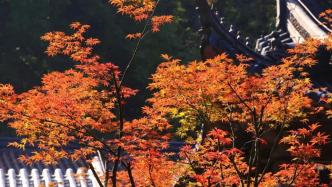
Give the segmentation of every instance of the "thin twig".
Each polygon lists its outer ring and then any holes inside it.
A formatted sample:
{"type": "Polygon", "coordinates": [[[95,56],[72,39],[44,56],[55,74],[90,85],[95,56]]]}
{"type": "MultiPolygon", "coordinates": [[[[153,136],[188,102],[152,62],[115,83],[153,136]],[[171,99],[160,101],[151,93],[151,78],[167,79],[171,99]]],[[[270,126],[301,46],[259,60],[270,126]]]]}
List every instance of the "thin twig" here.
{"type": "Polygon", "coordinates": [[[298,175],[299,177],[299,175],[302,171],[304,168],[304,167],[301,168],[299,172],[297,172],[299,167],[299,162],[297,162],[295,168],[294,174],[291,181],[287,186],[287,187],[291,187],[291,186],[295,181],[297,177],[298,175]]]}
{"type": "Polygon", "coordinates": [[[258,183],[260,183],[265,175],[266,173],[266,171],[270,164],[273,152],[274,152],[278,142],[279,142],[280,137],[283,131],[284,126],[283,126],[279,128],[281,129],[280,130],[276,138],[275,139],[271,149],[269,153],[268,160],[263,170],[260,178],[258,183]]]}
{"type": "Polygon", "coordinates": [[[236,91],[232,85],[228,82],[227,83],[228,87],[229,86],[236,96],[240,101],[241,103],[245,105],[245,107],[247,107],[250,112],[253,113],[254,113],[253,109],[246,103],[236,91]]]}
{"type": "Polygon", "coordinates": [[[134,60],[138,51],[140,45],[143,39],[146,35],[147,34],[147,30],[150,20],[154,15],[157,7],[160,1],[161,0],[158,0],[152,12],[147,20],[146,21],[143,30],[141,31],[142,35],[138,40],[134,49],[131,57],[124,71],[121,79],[119,85],[121,87],[126,74],[134,60]]]}
{"type": "Polygon", "coordinates": [[[234,158],[229,158],[237,174],[240,179],[241,186],[244,187],[245,186],[244,182],[242,178],[242,175],[236,164],[234,160],[234,158]]]}

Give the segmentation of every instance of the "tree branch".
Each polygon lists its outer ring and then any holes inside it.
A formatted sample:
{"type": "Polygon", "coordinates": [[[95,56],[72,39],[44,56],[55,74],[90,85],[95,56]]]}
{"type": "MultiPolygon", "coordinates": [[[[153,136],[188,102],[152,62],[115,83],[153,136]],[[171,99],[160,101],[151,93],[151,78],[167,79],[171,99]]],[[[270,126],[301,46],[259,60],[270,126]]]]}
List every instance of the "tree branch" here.
{"type": "Polygon", "coordinates": [[[152,18],[155,13],[157,7],[160,1],[161,0],[158,0],[156,3],[154,8],[148,19],[146,21],[143,30],[141,31],[142,35],[143,36],[139,38],[134,49],[131,57],[124,71],[121,79],[119,85],[121,88],[124,79],[126,75],[126,74],[130,67],[133,62],[134,58],[135,58],[138,51],[140,45],[144,37],[146,36],[147,32],[147,28],[151,18],[152,18]]]}

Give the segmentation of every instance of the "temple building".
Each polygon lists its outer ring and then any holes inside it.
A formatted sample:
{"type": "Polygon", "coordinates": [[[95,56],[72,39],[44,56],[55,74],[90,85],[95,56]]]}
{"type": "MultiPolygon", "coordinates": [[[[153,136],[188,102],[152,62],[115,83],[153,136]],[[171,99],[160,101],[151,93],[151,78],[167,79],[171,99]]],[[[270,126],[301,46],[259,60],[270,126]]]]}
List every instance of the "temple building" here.
{"type": "MultiPolygon", "coordinates": [[[[259,37],[256,41],[252,41],[249,37],[242,36],[240,31],[235,29],[236,25],[228,25],[224,23],[224,19],[221,12],[209,4],[207,0],[196,0],[197,4],[197,9],[200,19],[201,27],[200,31],[202,36],[201,43],[201,56],[203,60],[213,57],[224,52],[233,58],[237,54],[241,54],[253,59],[252,65],[249,70],[255,73],[259,72],[265,67],[271,65],[280,63],[280,60],[288,55],[287,50],[294,47],[295,45],[303,42],[308,38],[324,39],[332,32],[331,28],[322,21],[320,17],[320,13],[332,7],[331,2],[323,0],[276,0],[276,22],[275,29],[269,34],[259,37]]],[[[331,57],[332,54],[323,47],[317,54],[318,63],[309,70],[311,78],[314,83],[317,87],[325,87],[332,92],[332,77],[328,75],[332,72],[331,57]]],[[[317,94],[326,94],[324,90],[317,94]]]]}
{"type": "Polygon", "coordinates": [[[212,6],[205,0],[197,0],[197,9],[200,17],[202,37],[201,54],[203,59],[211,57],[221,52],[225,52],[231,56],[238,54],[242,54],[254,59],[257,65],[264,66],[278,63],[279,59],[287,55],[287,49],[294,47],[296,44],[301,43],[307,38],[326,38],[332,31],[331,29],[320,20],[319,14],[331,6],[327,1],[319,0],[276,0],[276,10],[277,12],[275,29],[269,34],[261,37],[256,40],[256,42],[251,41],[249,37],[242,36],[240,31],[236,30],[234,25],[226,25],[222,16],[221,13],[212,6]]]}

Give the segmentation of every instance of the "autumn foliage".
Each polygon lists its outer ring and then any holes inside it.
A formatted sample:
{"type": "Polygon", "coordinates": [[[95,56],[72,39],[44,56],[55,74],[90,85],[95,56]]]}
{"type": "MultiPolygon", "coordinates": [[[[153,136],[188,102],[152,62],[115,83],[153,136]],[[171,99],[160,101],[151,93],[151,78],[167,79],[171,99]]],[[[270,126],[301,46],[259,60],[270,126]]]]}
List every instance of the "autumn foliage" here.
{"type": "Polygon", "coordinates": [[[326,10],[320,14],[320,16],[324,23],[325,24],[330,28],[332,28],[332,9],[328,9],[326,10]]]}
{"type": "Polygon", "coordinates": [[[173,15],[155,15],[157,6],[158,6],[159,0],[109,0],[110,4],[116,7],[119,13],[130,17],[134,20],[138,22],[146,21],[144,22],[146,22],[144,27],[142,31],[140,32],[128,34],[126,37],[128,39],[137,39],[141,38],[149,32],[149,31],[156,32],[160,31],[160,27],[165,24],[170,23],[171,23],[173,19],[173,15]],[[150,26],[149,30],[148,26],[150,26]]]}
{"type": "MultiPolygon", "coordinates": [[[[136,91],[123,86],[119,87],[119,72],[117,67],[109,62],[101,63],[99,56],[93,53],[93,46],[99,43],[98,39],[92,38],[86,39],[84,35],[89,26],[74,22],[71,27],[75,32],[69,36],[62,32],[54,32],[45,34],[42,39],[50,43],[46,53],[51,56],[60,55],[68,56],[77,63],[73,68],[62,72],[53,72],[46,75],[42,78],[42,85],[22,94],[15,94],[12,87],[8,85],[1,85],[1,121],[10,120],[9,126],[17,130],[18,135],[24,137],[20,142],[15,142],[10,145],[23,149],[27,144],[37,149],[29,158],[21,157],[24,162],[31,163],[41,161],[47,164],[53,164],[63,158],[69,158],[75,160],[82,158],[87,160],[99,150],[108,162],[116,161],[126,167],[134,176],[144,174],[140,172],[131,171],[132,167],[137,167],[141,171],[149,168],[154,171],[163,172],[163,176],[174,175],[168,169],[175,166],[169,164],[168,158],[161,155],[160,151],[169,145],[165,142],[168,138],[167,134],[161,135],[164,130],[168,128],[168,123],[149,118],[154,113],[147,108],[145,110],[146,117],[131,122],[125,120],[118,114],[125,103],[125,99],[134,95],[136,91]],[[70,152],[65,148],[70,145],[77,147],[74,151],[70,152]],[[159,163],[150,168],[151,160],[159,163]],[[168,167],[160,168],[165,163],[168,167]]],[[[158,179],[154,179],[156,174],[150,177],[150,182],[158,179]]],[[[111,169],[116,173],[118,168],[111,169]]]]}
{"type": "Polygon", "coordinates": [[[302,186],[318,185],[316,166],[312,161],[320,156],[321,146],[327,144],[328,136],[322,132],[314,133],[320,125],[314,124],[306,127],[310,120],[310,116],[320,111],[321,107],[316,107],[315,102],[308,94],[316,91],[306,70],[317,63],[315,56],[320,46],[324,45],[328,46],[330,38],[325,41],[311,40],[289,51],[291,55],[278,64],[264,68],[261,73],[252,73],[247,60],[240,56],[234,60],[223,54],[205,61],[195,61],[183,66],[178,59],[174,59],[167,55],[162,55],[165,60],[158,68],[152,78],[153,82],[148,87],[156,92],[149,101],[154,109],[165,115],[177,120],[180,125],[176,134],[186,139],[189,145],[184,147],[181,152],[181,156],[190,167],[189,177],[200,186],[275,186],[279,184],[302,186]],[[291,146],[287,150],[294,161],[280,165],[280,171],[275,173],[267,173],[272,163],[271,158],[276,148],[281,143],[291,146]],[[300,126],[305,126],[295,130],[289,130],[300,126]],[[276,133],[271,137],[271,132],[276,133]]]}
{"type": "MultiPolygon", "coordinates": [[[[90,160],[98,151],[106,164],[105,173],[94,173],[100,186],[152,186],[156,187],[181,186],[281,186],[321,186],[317,168],[323,166],[316,161],[321,155],[322,146],[328,143],[329,137],[325,132],[319,132],[321,122],[313,117],[319,113],[326,112],[327,117],[331,117],[331,110],[326,110],[319,103],[332,104],[332,97],[315,99],[311,96],[317,93],[318,88],[312,82],[308,70],[317,64],[316,54],[323,45],[328,51],[332,50],[331,36],[324,40],[311,39],[289,51],[289,55],[280,62],[265,68],[258,72],[252,70],[252,60],[240,55],[233,59],[226,54],[220,54],[214,58],[203,61],[195,61],[184,64],[181,60],[162,54],[163,61],[158,67],[148,87],[153,93],[147,104],[142,110],[142,117],[129,121],[124,118],[127,99],[134,96],[138,91],[122,85],[123,76],[117,66],[104,60],[94,52],[94,47],[100,43],[99,39],[87,37],[90,26],[75,22],[70,25],[73,33],[55,32],[46,33],[41,39],[49,44],[45,52],[50,56],[65,56],[74,64],[72,68],[61,72],[51,72],[43,76],[41,85],[22,93],[16,93],[11,85],[0,85],[0,121],[8,123],[22,139],[10,145],[23,149],[29,145],[36,149],[31,156],[20,158],[27,163],[42,162],[53,165],[62,158],[90,160]],[[177,154],[167,151],[172,138],[181,139],[185,144],[177,154]],[[276,165],[276,150],[290,158],[276,165]],[[75,147],[69,151],[68,146],[75,147]]],[[[161,26],[172,21],[172,16],[165,15],[159,16],[154,15],[159,1],[149,0],[111,0],[110,3],[116,7],[119,13],[127,15],[139,22],[146,20],[152,32],[158,32],[161,26]]],[[[142,38],[149,31],[145,29],[140,33],[127,35],[128,39],[142,38]]],[[[89,168],[94,169],[91,163],[89,168]]]]}

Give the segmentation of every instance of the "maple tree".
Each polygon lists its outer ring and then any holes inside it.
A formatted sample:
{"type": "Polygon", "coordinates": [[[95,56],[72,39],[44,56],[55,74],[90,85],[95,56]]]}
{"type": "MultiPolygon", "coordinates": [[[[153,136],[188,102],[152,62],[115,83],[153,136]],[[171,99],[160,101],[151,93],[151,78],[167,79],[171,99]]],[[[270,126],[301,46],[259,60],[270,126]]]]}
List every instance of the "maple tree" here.
{"type": "MultiPolygon", "coordinates": [[[[43,76],[41,85],[23,93],[16,93],[11,85],[0,85],[0,122],[7,121],[9,126],[15,129],[17,134],[24,138],[10,145],[23,149],[28,145],[37,149],[32,155],[20,157],[25,163],[42,162],[52,164],[63,158],[75,160],[82,158],[88,160],[99,151],[105,162],[105,173],[97,173],[93,165],[89,164],[100,186],[173,186],[177,183],[186,186],[274,186],[280,185],[293,186],[319,186],[316,158],[321,156],[321,147],[328,143],[329,137],[324,133],[318,132],[319,125],[310,118],[313,114],[323,111],[308,94],[317,92],[309,76],[308,69],[317,64],[315,57],[320,47],[324,45],[327,50],[332,51],[332,37],[322,40],[309,39],[303,44],[289,50],[290,56],[283,59],[281,63],[264,68],[261,72],[252,72],[251,65],[252,60],[239,54],[234,60],[223,53],[209,60],[191,62],[185,65],[179,60],[165,54],[161,55],[165,62],[160,64],[148,88],[153,92],[153,96],[148,100],[149,106],[143,107],[143,117],[128,122],[124,117],[126,100],[138,92],[121,84],[144,36],[150,32],[158,32],[161,26],[172,21],[172,16],[167,15],[155,16],[155,11],[159,1],[151,0],[110,0],[111,4],[118,8],[119,13],[127,15],[137,22],[147,21],[142,32],[127,35],[127,39],[139,39],[125,71],[121,73],[116,65],[110,62],[103,62],[101,57],[93,52],[94,47],[100,43],[99,39],[86,37],[90,26],[75,22],[70,25],[74,33],[54,32],[46,33],[41,39],[49,43],[46,52],[49,56],[64,55],[76,63],[72,68],[62,72],[51,72],[43,76]],[[186,141],[179,154],[179,158],[171,159],[174,155],[166,151],[170,141],[173,123],[179,124],[175,134],[186,141]],[[271,170],[272,158],[280,144],[287,146],[286,150],[293,159],[288,162],[282,163],[277,170],[271,170]],[[70,145],[74,145],[73,151],[65,148],[70,145]]],[[[328,98],[321,100],[330,103],[332,99],[328,98]]],[[[327,110],[327,115],[331,116],[331,111],[327,110]]]]}
{"type": "Polygon", "coordinates": [[[182,65],[179,60],[166,55],[161,56],[166,60],[158,68],[152,78],[153,82],[149,85],[150,89],[155,91],[153,96],[149,101],[154,109],[164,115],[177,120],[181,124],[176,133],[181,137],[186,138],[189,145],[196,145],[194,149],[188,145],[180,152],[184,160],[190,165],[191,171],[189,176],[201,186],[229,186],[233,185],[246,186],[268,186],[282,184],[301,186],[308,186],[317,185],[317,178],[316,165],[311,163],[314,158],[320,157],[320,147],[327,143],[328,136],[322,133],[312,134],[318,126],[314,125],[309,126],[309,130],[302,128],[295,130],[288,130],[301,124],[305,125],[310,122],[310,116],[320,111],[322,107],[316,107],[315,102],[308,94],[316,91],[309,76],[308,69],[317,63],[315,55],[321,45],[330,46],[331,37],[324,41],[311,39],[289,51],[291,55],[283,60],[281,64],[277,64],[263,69],[261,73],[252,73],[250,69],[250,60],[242,56],[238,56],[236,60],[229,58],[226,54],[222,54],[212,59],[191,62],[187,65],[182,65]],[[280,171],[276,173],[267,172],[270,167],[272,156],[279,143],[289,144],[292,148],[288,149],[296,164],[282,164],[280,171]],[[297,138],[301,135],[304,139],[311,134],[310,143],[302,143],[297,138]],[[293,135],[284,136],[287,131],[293,135]]]}
{"type": "MultiPolygon", "coordinates": [[[[68,158],[74,160],[82,158],[89,159],[99,151],[106,163],[105,173],[97,173],[92,164],[89,165],[100,186],[111,184],[116,187],[119,183],[119,177],[120,167],[124,167],[127,174],[128,182],[131,186],[139,185],[147,182],[144,177],[149,178],[150,183],[159,184],[160,180],[156,174],[140,176],[144,170],[162,173],[164,177],[174,175],[170,168],[175,167],[168,158],[159,153],[168,146],[167,141],[168,135],[160,136],[164,130],[168,128],[167,124],[151,119],[149,110],[145,109],[145,117],[131,122],[124,119],[124,105],[127,98],[135,95],[136,91],[122,85],[121,76],[117,66],[109,62],[101,62],[101,58],[93,52],[93,47],[101,42],[95,38],[86,38],[86,33],[90,27],[74,21],[70,26],[74,32],[69,35],[63,32],[51,32],[42,36],[42,40],[49,42],[46,52],[49,56],[63,55],[68,57],[76,63],[73,68],[62,72],[52,72],[42,77],[42,85],[21,94],[16,94],[10,85],[0,85],[1,95],[1,121],[9,121],[9,126],[15,129],[17,134],[23,137],[19,142],[10,143],[11,145],[23,149],[28,145],[37,149],[31,156],[22,156],[21,160],[29,164],[41,161],[47,164],[54,164],[62,158],[68,158]],[[65,148],[70,145],[76,146],[72,151],[65,148]],[[140,181],[135,181],[135,176],[139,176],[140,181]],[[151,165],[154,161],[160,166],[151,165]],[[133,169],[136,165],[139,172],[133,169]],[[110,163],[112,163],[112,168],[109,168],[110,163]]],[[[159,31],[159,27],[164,23],[170,22],[171,18],[167,16],[164,22],[161,17],[151,16],[152,30],[155,32],[159,31]]],[[[146,14],[151,13],[147,6],[142,8],[147,9],[146,14]]],[[[136,1],[138,6],[140,1],[136,1]]],[[[118,10],[121,11],[121,5],[118,10]]]]}

